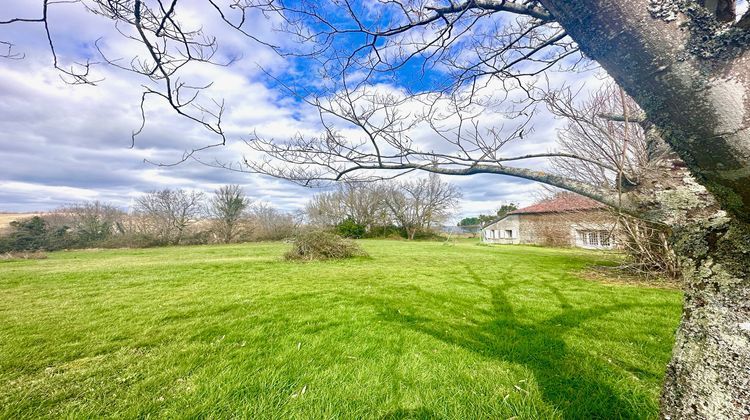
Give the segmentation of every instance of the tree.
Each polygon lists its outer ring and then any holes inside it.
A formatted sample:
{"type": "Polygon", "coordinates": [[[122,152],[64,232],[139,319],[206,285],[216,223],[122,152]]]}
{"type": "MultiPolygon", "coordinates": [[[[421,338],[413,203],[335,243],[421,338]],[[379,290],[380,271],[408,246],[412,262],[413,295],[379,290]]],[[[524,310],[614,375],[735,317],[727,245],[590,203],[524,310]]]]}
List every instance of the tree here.
{"type": "Polygon", "coordinates": [[[461,219],[457,225],[458,226],[466,227],[467,226],[476,226],[480,224],[480,218],[478,217],[468,217],[461,219]]]}
{"type": "Polygon", "coordinates": [[[240,222],[250,204],[250,202],[239,185],[225,185],[214,191],[213,195],[209,200],[207,208],[207,212],[214,222],[216,231],[223,242],[228,243],[232,242],[237,237],[240,222]]]}
{"type": "Polygon", "coordinates": [[[365,235],[366,231],[366,227],[358,223],[351,217],[348,217],[336,225],[336,232],[341,236],[347,238],[361,238],[365,235]]]}
{"type": "Polygon", "coordinates": [[[474,226],[479,225],[483,226],[498,220],[506,216],[510,212],[518,209],[517,204],[510,202],[512,203],[502,204],[495,212],[495,214],[486,215],[482,214],[476,217],[471,217],[463,219],[459,222],[458,226],[474,226]]]}
{"type": "MultiPolygon", "coordinates": [[[[609,82],[594,92],[583,102],[574,101],[569,91],[561,92],[546,101],[552,112],[566,121],[564,128],[557,134],[560,151],[586,157],[591,161],[580,161],[572,159],[554,159],[554,170],[559,174],[608,189],[615,193],[622,194],[622,187],[632,187],[628,197],[632,205],[646,207],[658,190],[663,190],[664,186],[661,181],[670,178],[670,172],[682,173],[683,162],[674,153],[669,146],[660,141],[648,141],[646,132],[651,124],[635,102],[613,83],[609,82]],[[590,162],[604,162],[609,169],[590,162]],[[632,190],[633,185],[639,187],[637,192],[632,190]]],[[[618,218],[618,240],[630,257],[624,267],[638,272],[675,278],[679,277],[679,268],[674,251],[668,241],[669,231],[668,226],[620,212],[616,208],[612,211],[618,218]]]]}
{"type": "Polygon", "coordinates": [[[363,226],[369,231],[377,223],[383,224],[382,216],[384,207],[382,196],[383,187],[376,183],[349,183],[345,182],[337,185],[335,190],[315,195],[306,206],[305,213],[310,223],[314,225],[329,226],[334,226],[350,218],[355,224],[363,226]]]}
{"type": "Polygon", "coordinates": [[[201,202],[204,196],[202,192],[192,191],[164,189],[162,190],[149,192],[136,199],[135,212],[148,218],[153,231],[161,240],[171,244],[179,244],[183,238],[185,231],[191,222],[195,221],[201,210],[201,202]]]}
{"type": "Polygon", "coordinates": [[[499,218],[503,218],[504,217],[509,213],[513,211],[518,209],[518,205],[514,203],[510,203],[501,205],[496,212],[496,216],[499,218]]]}
{"type": "Polygon", "coordinates": [[[452,184],[445,182],[435,173],[426,178],[404,181],[389,185],[384,195],[384,201],[394,219],[405,233],[408,239],[412,240],[418,232],[423,231],[445,221],[455,208],[461,196],[460,191],[452,184]]]}
{"type": "Polygon", "coordinates": [[[264,202],[261,202],[254,205],[250,208],[248,217],[253,229],[253,237],[257,240],[277,240],[286,239],[292,237],[296,231],[299,223],[292,214],[286,213],[279,210],[264,202]]]}
{"type": "Polygon", "coordinates": [[[49,230],[48,225],[44,219],[38,216],[34,216],[28,219],[13,221],[10,224],[12,230],[7,239],[0,244],[3,248],[1,252],[18,251],[50,250],[49,230]]]}
{"type": "MultiPolygon", "coordinates": [[[[457,175],[493,173],[530,179],[569,190],[670,226],[686,282],[684,311],[662,397],[662,416],[674,418],[731,417],[750,412],[750,346],[747,303],[750,298],[750,110],[749,13],[736,17],[735,1],[649,0],[468,0],[432,2],[408,0],[367,3],[311,1],[270,2],[234,1],[228,6],[208,0],[223,21],[248,38],[291,57],[314,60],[327,82],[275,78],[303,102],[318,109],[323,131],[318,137],[300,135],[285,142],[253,136],[247,143],[267,157],[249,162],[246,171],[268,173],[307,184],[359,175],[363,179],[378,179],[370,170],[420,170],[457,175]],[[621,176],[616,194],[597,185],[511,163],[533,158],[556,157],[587,161],[586,157],[542,151],[519,155],[506,153],[506,144],[529,136],[534,105],[539,87],[533,78],[553,68],[570,69],[584,62],[581,52],[599,64],[638,103],[651,123],[645,134],[648,142],[666,141],[688,167],[663,180],[670,187],[654,193],[653,200],[629,200],[630,190],[638,192],[638,186],[626,186],[621,176]],[[278,22],[290,42],[300,41],[299,48],[288,52],[253,35],[247,15],[257,11],[278,22]],[[379,83],[419,72],[419,89],[384,89],[379,83]],[[442,145],[414,141],[413,129],[430,129],[442,145]],[[492,118],[493,107],[504,100],[509,106],[492,118]],[[361,138],[350,138],[351,130],[359,130],[361,138]],[[506,121],[488,127],[483,121],[506,121]],[[342,131],[334,120],[347,126],[342,131]]],[[[142,97],[163,100],[179,114],[215,135],[221,145],[226,139],[222,124],[222,101],[196,102],[198,87],[179,78],[187,62],[210,62],[218,45],[198,28],[184,28],[178,18],[178,1],[94,0],[83,5],[112,20],[149,54],[145,57],[135,54],[127,69],[151,80],[142,97]]],[[[56,55],[48,18],[51,8],[69,3],[44,0],[40,16],[11,18],[0,24],[37,24],[44,27],[54,65],[72,83],[93,83],[88,64],[63,66],[56,55]]],[[[3,41],[8,58],[20,58],[9,41],[3,41]]],[[[116,67],[129,60],[108,60],[116,67]]]]}
{"type": "Polygon", "coordinates": [[[80,245],[84,246],[91,245],[104,240],[117,232],[123,233],[123,227],[122,222],[125,215],[123,211],[110,204],[97,201],[91,202],[82,202],[60,208],[54,214],[64,221],[53,222],[54,217],[50,217],[51,224],[60,226],[66,225],[71,229],[72,233],[76,235],[80,245]]]}

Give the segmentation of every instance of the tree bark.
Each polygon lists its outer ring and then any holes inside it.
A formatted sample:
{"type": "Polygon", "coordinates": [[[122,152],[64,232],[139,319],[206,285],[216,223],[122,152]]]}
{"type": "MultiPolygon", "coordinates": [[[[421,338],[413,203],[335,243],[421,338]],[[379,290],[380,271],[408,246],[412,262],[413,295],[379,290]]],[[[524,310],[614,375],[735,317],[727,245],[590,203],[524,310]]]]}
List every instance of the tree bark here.
{"type": "Polygon", "coordinates": [[[715,196],[725,210],[744,223],[750,223],[750,38],[744,30],[738,28],[721,31],[716,29],[716,21],[697,6],[691,9],[674,0],[654,2],[647,0],[541,0],[589,58],[596,60],[636,101],[646,113],[649,119],[660,128],[666,140],[690,168],[693,176],[715,196]],[[655,7],[675,9],[674,19],[665,17],[655,7]]]}
{"type": "Polygon", "coordinates": [[[683,228],[675,233],[676,249],[681,258],[685,285],[685,298],[682,318],[676,337],[672,358],[667,369],[661,403],[662,417],[668,419],[743,419],[750,418],[750,230],[748,226],[726,218],[720,218],[709,222],[697,223],[683,228]]]}
{"type": "Polygon", "coordinates": [[[724,211],[701,211],[702,198],[691,185],[665,191],[661,219],[673,227],[676,252],[682,263],[685,285],[685,303],[672,358],[668,366],[662,397],[662,417],[671,419],[698,418],[715,419],[750,418],[750,52],[750,36],[738,28],[717,32],[718,23],[700,8],[688,8],[691,2],[635,0],[540,0],[588,57],[600,63],[618,83],[634,98],[689,169],[695,180],[709,190],[724,211]]]}

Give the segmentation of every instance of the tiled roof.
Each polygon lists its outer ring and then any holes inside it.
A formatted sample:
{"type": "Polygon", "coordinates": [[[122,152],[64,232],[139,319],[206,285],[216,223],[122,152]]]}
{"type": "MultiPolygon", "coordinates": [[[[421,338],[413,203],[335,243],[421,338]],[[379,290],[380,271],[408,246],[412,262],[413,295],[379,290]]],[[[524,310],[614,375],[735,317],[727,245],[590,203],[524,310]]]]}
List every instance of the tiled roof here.
{"type": "Polygon", "coordinates": [[[567,192],[557,194],[551,198],[543,200],[530,206],[513,211],[507,214],[551,213],[555,213],[600,209],[606,208],[605,205],[589,198],[573,193],[567,192]]]}

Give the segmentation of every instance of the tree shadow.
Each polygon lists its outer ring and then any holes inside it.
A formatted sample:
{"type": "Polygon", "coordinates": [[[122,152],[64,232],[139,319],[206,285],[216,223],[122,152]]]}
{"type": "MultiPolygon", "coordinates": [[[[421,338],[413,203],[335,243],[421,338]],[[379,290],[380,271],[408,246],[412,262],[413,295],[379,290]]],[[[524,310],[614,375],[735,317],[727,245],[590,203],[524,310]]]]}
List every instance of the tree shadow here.
{"type": "Polygon", "coordinates": [[[508,281],[513,277],[511,271],[492,274],[500,277],[488,284],[467,265],[466,270],[475,285],[488,291],[491,297],[491,309],[481,315],[488,315],[489,321],[467,322],[461,315],[468,310],[476,312],[476,308],[464,306],[469,302],[460,302],[458,306],[446,307],[444,297],[423,290],[415,291],[419,302],[439,308],[442,316],[431,318],[418,315],[399,316],[390,302],[382,302],[381,319],[390,322],[398,322],[410,329],[433,337],[443,342],[463,348],[486,357],[523,366],[532,371],[543,400],[567,418],[641,418],[650,414],[642,412],[643,404],[633,405],[632,400],[606,382],[606,371],[612,372],[613,366],[603,358],[583,353],[566,345],[565,334],[588,320],[604,316],[610,313],[629,309],[635,305],[621,303],[593,306],[576,309],[559,289],[549,282],[541,280],[536,284],[547,288],[559,303],[559,314],[536,322],[516,313],[508,297],[509,289],[523,283],[508,281]]]}

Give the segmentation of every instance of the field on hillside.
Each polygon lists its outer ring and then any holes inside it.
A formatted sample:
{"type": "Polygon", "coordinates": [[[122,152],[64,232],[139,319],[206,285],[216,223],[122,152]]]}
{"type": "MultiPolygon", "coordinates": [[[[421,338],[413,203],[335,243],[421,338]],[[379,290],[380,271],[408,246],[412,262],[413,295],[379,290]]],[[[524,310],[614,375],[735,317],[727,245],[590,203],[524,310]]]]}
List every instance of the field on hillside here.
{"type": "Polygon", "coordinates": [[[98,250],[51,253],[49,259],[0,263],[0,418],[74,417],[347,418],[656,418],[659,390],[679,317],[681,296],[677,291],[598,283],[580,279],[577,273],[585,267],[607,261],[602,253],[514,246],[487,247],[465,242],[452,246],[432,242],[362,241],[371,257],[339,262],[291,263],[280,258],[288,245],[277,243],[128,250],[98,250]]]}
{"type": "Polygon", "coordinates": [[[0,234],[7,230],[11,229],[10,223],[17,220],[20,220],[32,217],[38,214],[34,213],[0,213],[0,234]]]}

